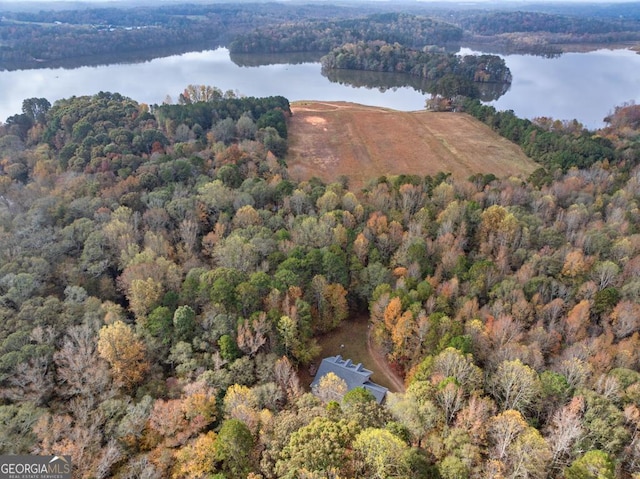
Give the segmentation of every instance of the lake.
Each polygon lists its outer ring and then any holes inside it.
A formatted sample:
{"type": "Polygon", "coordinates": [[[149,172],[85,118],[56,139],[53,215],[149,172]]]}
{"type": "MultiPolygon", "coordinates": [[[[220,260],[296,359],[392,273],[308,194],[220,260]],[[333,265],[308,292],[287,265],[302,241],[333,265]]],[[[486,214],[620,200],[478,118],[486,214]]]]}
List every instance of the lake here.
{"type": "MultiPolygon", "coordinates": [[[[392,74],[372,74],[368,72],[350,72],[335,77],[333,82],[321,74],[320,64],[314,59],[296,59],[289,63],[286,57],[264,59],[270,62],[277,61],[282,63],[264,65],[257,57],[231,60],[228,50],[220,49],[174,55],[143,62],[80,67],[71,69],[49,68],[0,72],[0,120],[21,112],[22,101],[26,98],[45,97],[52,103],[57,99],[92,94],[102,91],[118,92],[139,102],[159,105],[169,96],[175,101],[187,84],[205,84],[251,96],[283,95],[290,100],[342,100],[409,111],[423,109],[427,95],[409,86],[402,86],[403,80],[392,74]],[[368,88],[352,85],[374,85],[368,88]]],[[[549,116],[558,119],[577,119],[590,128],[603,126],[602,119],[616,106],[629,101],[640,102],[640,55],[628,50],[603,50],[584,53],[567,53],[555,58],[526,55],[504,55],[513,76],[513,85],[500,98],[487,102],[499,109],[512,109],[519,117],[549,116]]],[[[471,53],[467,48],[461,53],[471,53]]]]}

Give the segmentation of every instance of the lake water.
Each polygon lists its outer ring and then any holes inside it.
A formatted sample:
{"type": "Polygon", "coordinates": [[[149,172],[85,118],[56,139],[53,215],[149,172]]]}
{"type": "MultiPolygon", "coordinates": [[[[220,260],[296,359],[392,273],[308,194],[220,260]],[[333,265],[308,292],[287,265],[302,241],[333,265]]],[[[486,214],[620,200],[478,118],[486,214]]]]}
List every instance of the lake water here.
{"type": "Polygon", "coordinates": [[[512,73],[513,78],[510,90],[503,96],[491,104],[499,110],[513,110],[519,117],[530,118],[545,116],[564,120],[577,119],[590,129],[603,126],[603,118],[613,111],[614,107],[629,102],[640,103],[640,55],[630,50],[608,50],[604,49],[586,53],[567,53],[555,58],[548,58],[526,55],[509,55],[504,57],[512,73]]]}
{"type": "MultiPolygon", "coordinates": [[[[220,49],[175,55],[140,63],[115,64],[67,69],[55,68],[9,71],[0,71],[0,120],[20,112],[23,98],[44,97],[52,103],[57,99],[83,95],[91,95],[101,91],[117,92],[141,102],[152,104],[162,103],[168,95],[175,100],[187,84],[203,84],[215,86],[225,91],[231,89],[248,96],[282,95],[291,100],[340,100],[387,107],[407,111],[423,109],[427,95],[408,86],[397,86],[403,82],[391,74],[385,86],[385,75],[372,77],[368,72],[350,72],[331,81],[321,74],[320,63],[312,60],[293,60],[299,62],[262,65],[259,59],[231,59],[227,49],[220,49]],[[352,86],[362,84],[374,85],[368,88],[352,86]]],[[[617,105],[631,101],[640,102],[640,56],[629,50],[600,50],[587,53],[568,53],[556,58],[548,58],[525,55],[508,55],[504,57],[513,75],[513,82],[509,90],[498,99],[491,102],[498,109],[512,109],[519,117],[549,116],[558,119],[577,119],[590,128],[602,126],[602,119],[617,105]]]]}

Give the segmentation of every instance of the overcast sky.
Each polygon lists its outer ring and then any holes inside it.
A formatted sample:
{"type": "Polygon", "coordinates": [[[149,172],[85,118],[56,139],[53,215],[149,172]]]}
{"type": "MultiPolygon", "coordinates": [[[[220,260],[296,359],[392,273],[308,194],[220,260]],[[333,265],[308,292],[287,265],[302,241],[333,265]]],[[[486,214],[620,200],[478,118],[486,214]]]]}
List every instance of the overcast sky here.
{"type": "MultiPolygon", "coordinates": [[[[469,4],[475,3],[520,3],[524,4],[541,3],[566,3],[570,2],[579,3],[600,3],[600,0],[502,0],[499,2],[495,0],[412,0],[417,2],[434,3],[439,3],[443,2],[469,4]]],[[[33,0],[33,3],[117,3],[121,2],[132,3],[149,3],[149,0],[33,0]]],[[[312,2],[337,3],[360,3],[364,1],[379,1],[389,3],[393,0],[309,0],[312,2]]],[[[190,3],[190,0],[154,0],[154,3],[190,3]]],[[[5,3],[25,3],[30,0],[0,0],[0,7],[5,3]]],[[[227,0],[221,0],[217,2],[215,0],[204,2],[201,0],[196,0],[196,3],[233,3],[233,1],[227,0]]],[[[636,0],[608,0],[607,3],[628,3],[636,0]]],[[[250,0],[245,0],[237,3],[246,3],[250,0]]],[[[286,0],[275,0],[278,1],[288,1],[286,0]]]]}

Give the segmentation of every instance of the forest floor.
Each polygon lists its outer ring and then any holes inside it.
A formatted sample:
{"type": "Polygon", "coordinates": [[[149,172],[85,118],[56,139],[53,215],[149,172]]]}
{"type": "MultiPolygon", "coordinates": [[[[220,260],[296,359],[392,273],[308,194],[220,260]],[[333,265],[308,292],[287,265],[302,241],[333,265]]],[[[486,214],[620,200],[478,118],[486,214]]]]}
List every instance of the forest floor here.
{"type": "MultiPolygon", "coordinates": [[[[402,378],[390,367],[383,354],[369,340],[369,319],[367,315],[357,315],[344,321],[334,330],[317,338],[322,351],[315,363],[316,368],[323,358],[340,354],[344,359],[350,359],[355,363],[361,363],[366,368],[373,372],[371,380],[387,388],[393,392],[404,392],[405,388],[402,378]]],[[[308,390],[314,375],[306,368],[301,368],[299,375],[303,387],[308,390]]]]}
{"type": "Polygon", "coordinates": [[[291,104],[293,114],[289,120],[289,152],[286,159],[292,179],[305,180],[315,176],[328,183],[338,181],[340,176],[348,176],[350,188],[361,188],[371,180],[384,175],[411,174],[433,176],[440,172],[449,172],[456,178],[467,178],[476,173],[492,173],[499,177],[514,175],[528,175],[540,166],[527,157],[517,145],[503,138],[479,121],[466,114],[421,111],[407,112],[343,102],[298,101],[291,104]]]}

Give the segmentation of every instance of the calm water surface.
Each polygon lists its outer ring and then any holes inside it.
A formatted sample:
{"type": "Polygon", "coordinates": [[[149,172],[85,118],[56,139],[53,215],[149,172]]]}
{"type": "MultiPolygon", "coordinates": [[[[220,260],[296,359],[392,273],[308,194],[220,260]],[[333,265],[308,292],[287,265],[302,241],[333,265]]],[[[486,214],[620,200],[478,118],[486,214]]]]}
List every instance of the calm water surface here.
{"type": "MultiPolygon", "coordinates": [[[[381,87],[378,80],[374,88],[355,87],[349,82],[333,82],[321,75],[320,64],[315,62],[253,66],[239,66],[231,60],[226,49],[219,49],[165,57],[142,63],[115,64],[67,69],[58,68],[11,71],[0,71],[0,120],[20,112],[23,98],[44,97],[53,103],[56,99],[93,94],[102,91],[118,92],[137,101],[152,104],[162,103],[168,95],[175,100],[187,84],[205,84],[251,96],[283,95],[290,100],[341,100],[388,107],[406,111],[423,109],[426,95],[409,87],[397,87],[397,77],[387,88],[381,87]]],[[[513,75],[513,83],[507,93],[491,103],[498,109],[512,109],[520,117],[548,116],[559,119],[577,119],[590,128],[601,127],[603,118],[617,105],[630,101],[640,102],[640,56],[628,50],[600,50],[588,53],[567,53],[555,59],[525,55],[508,55],[504,57],[513,75]]],[[[366,83],[365,72],[362,80],[353,83],[366,83]]]]}
{"type": "Polygon", "coordinates": [[[56,99],[92,94],[102,91],[118,92],[139,102],[161,104],[169,94],[174,101],[188,84],[202,84],[215,86],[223,90],[235,90],[246,96],[262,96],[283,95],[291,101],[306,99],[321,100],[347,100],[365,104],[385,106],[403,110],[417,110],[424,107],[425,96],[411,88],[403,88],[383,92],[376,90],[346,86],[331,82],[321,75],[320,64],[316,62],[296,64],[281,64],[250,67],[240,67],[231,61],[228,50],[222,48],[214,50],[189,53],[156,59],[143,63],[110,65],[72,69],[43,69],[0,72],[0,119],[20,112],[23,98],[44,97],[53,103],[56,99]]]}
{"type": "Polygon", "coordinates": [[[548,58],[525,55],[509,55],[504,57],[513,75],[512,87],[506,94],[491,104],[499,110],[512,110],[520,117],[531,118],[543,116],[566,120],[577,119],[590,128],[596,128],[603,125],[603,118],[611,112],[614,107],[630,101],[640,103],[640,56],[631,50],[599,50],[586,53],[568,53],[556,58],[548,58]]]}

